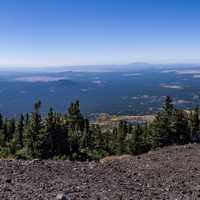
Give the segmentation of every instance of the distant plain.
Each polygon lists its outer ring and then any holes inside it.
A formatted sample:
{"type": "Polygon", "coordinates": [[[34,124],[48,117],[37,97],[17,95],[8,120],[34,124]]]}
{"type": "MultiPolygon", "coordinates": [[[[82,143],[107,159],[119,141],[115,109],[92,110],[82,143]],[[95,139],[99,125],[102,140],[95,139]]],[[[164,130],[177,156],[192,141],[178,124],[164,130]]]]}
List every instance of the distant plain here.
{"type": "Polygon", "coordinates": [[[87,70],[94,68],[81,67],[82,71],[78,69],[73,70],[59,68],[52,70],[18,71],[4,71],[0,73],[0,112],[9,117],[16,116],[23,112],[31,112],[35,101],[39,99],[43,102],[42,113],[45,114],[51,106],[58,112],[65,112],[70,102],[79,99],[81,103],[81,109],[84,115],[92,117],[99,113],[105,112],[114,115],[140,115],[153,114],[160,111],[165,95],[169,95],[173,97],[175,106],[180,108],[189,109],[200,103],[200,67],[196,66],[180,66],[176,65],[170,66],[158,66],[139,64],[139,67],[125,66],[119,66],[112,71],[112,67],[103,68],[99,66],[99,70],[87,70]]]}

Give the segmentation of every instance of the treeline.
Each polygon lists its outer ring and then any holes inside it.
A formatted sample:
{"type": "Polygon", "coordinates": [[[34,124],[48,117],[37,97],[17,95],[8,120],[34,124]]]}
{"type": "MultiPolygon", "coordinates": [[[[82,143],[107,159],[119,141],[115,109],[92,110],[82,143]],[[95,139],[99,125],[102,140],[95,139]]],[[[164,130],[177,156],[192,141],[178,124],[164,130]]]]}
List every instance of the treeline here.
{"type": "Polygon", "coordinates": [[[157,147],[161,147],[173,144],[186,144],[192,142],[200,142],[199,119],[199,111],[198,107],[189,112],[174,108],[171,97],[167,96],[161,112],[156,115],[152,123],[139,124],[134,126],[122,120],[115,129],[102,130],[99,125],[90,124],[90,122],[81,114],[80,109],[79,100],[71,104],[66,114],[62,114],[55,112],[51,107],[47,116],[43,118],[40,113],[41,105],[40,101],[36,102],[34,106],[34,111],[30,114],[22,114],[19,119],[10,119],[4,118],[0,113],[0,158],[6,158],[29,159],[39,158],[42,159],[59,159],[84,160],[97,160],[105,156],[109,155],[132,154],[137,155],[148,151],[157,147]]]}

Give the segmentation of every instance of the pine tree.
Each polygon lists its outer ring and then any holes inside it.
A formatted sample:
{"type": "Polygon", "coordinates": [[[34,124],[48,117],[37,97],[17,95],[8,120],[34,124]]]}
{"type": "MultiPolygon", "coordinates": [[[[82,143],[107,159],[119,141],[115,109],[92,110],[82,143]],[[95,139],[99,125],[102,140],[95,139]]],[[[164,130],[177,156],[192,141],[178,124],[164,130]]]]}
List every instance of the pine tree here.
{"type": "Polygon", "coordinates": [[[3,127],[3,117],[1,113],[0,114],[0,129],[4,128],[3,127]]]}
{"type": "Polygon", "coordinates": [[[187,112],[186,114],[184,111],[180,110],[176,110],[175,112],[174,129],[174,139],[175,143],[180,144],[185,144],[190,142],[190,132],[188,122],[187,112]]]}
{"type": "Polygon", "coordinates": [[[173,99],[169,96],[167,96],[165,100],[165,102],[163,108],[164,113],[168,115],[169,116],[171,116],[173,113],[173,108],[174,110],[172,100],[173,99]]]}
{"type": "Polygon", "coordinates": [[[3,123],[3,133],[5,142],[9,142],[8,129],[8,122],[7,118],[6,118],[3,123]]]}
{"type": "Polygon", "coordinates": [[[34,107],[34,111],[32,114],[30,122],[26,130],[26,146],[28,150],[28,154],[33,158],[37,158],[41,156],[41,145],[43,142],[44,133],[42,131],[42,121],[40,113],[41,103],[40,101],[39,101],[35,103],[34,107]]]}
{"type": "Polygon", "coordinates": [[[25,118],[25,126],[28,126],[29,122],[29,117],[30,119],[29,114],[30,113],[26,113],[25,118]]]}
{"type": "Polygon", "coordinates": [[[54,113],[52,108],[50,108],[46,121],[46,130],[47,136],[45,140],[45,144],[42,144],[46,147],[44,147],[44,151],[43,154],[47,154],[43,156],[47,158],[49,157],[53,157],[56,153],[55,144],[56,137],[55,139],[56,123],[54,113]]]}
{"type": "Polygon", "coordinates": [[[126,137],[127,137],[128,129],[127,122],[125,121],[120,121],[118,128],[117,138],[118,142],[117,140],[118,144],[118,154],[122,154],[127,152],[126,137]]]}
{"type": "Polygon", "coordinates": [[[12,140],[14,134],[16,129],[15,119],[13,118],[7,121],[7,129],[8,141],[12,140]]]}
{"type": "Polygon", "coordinates": [[[174,109],[171,97],[167,96],[164,103],[162,112],[161,112],[157,114],[153,123],[153,125],[155,133],[157,139],[156,143],[160,146],[163,146],[171,144],[174,142],[174,138],[173,134],[174,134],[173,128],[174,120],[174,109]]]}
{"type": "Polygon", "coordinates": [[[199,141],[198,142],[200,141],[199,132],[200,131],[199,127],[200,123],[199,114],[199,108],[197,105],[194,110],[195,111],[190,112],[189,118],[190,124],[190,132],[192,140],[197,141],[195,142],[199,141]]]}
{"type": "Polygon", "coordinates": [[[85,119],[84,120],[84,128],[83,133],[81,138],[81,142],[80,146],[82,146],[79,148],[83,149],[90,148],[91,146],[90,141],[91,143],[91,139],[89,127],[89,120],[85,119]]]}
{"type": "Polygon", "coordinates": [[[20,146],[20,148],[23,148],[24,146],[24,116],[25,115],[21,114],[20,119],[18,123],[17,130],[18,143],[20,146]]]}
{"type": "Polygon", "coordinates": [[[78,100],[74,103],[71,103],[70,107],[68,109],[68,115],[69,113],[68,118],[69,124],[71,129],[73,130],[77,129],[75,130],[83,130],[84,122],[83,117],[80,111],[80,104],[78,100]]]}
{"type": "Polygon", "coordinates": [[[141,125],[137,124],[135,128],[132,133],[132,135],[129,141],[129,150],[132,154],[137,155],[143,152],[142,146],[143,148],[142,142],[143,144],[142,136],[143,138],[143,131],[141,125]]]}
{"type": "Polygon", "coordinates": [[[45,158],[51,158],[55,156],[61,156],[65,155],[67,156],[69,151],[68,150],[68,136],[66,127],[64,124],[62,118],[61,120],[61,116],[54,112],[52,108],[49,109],[48,115],[45,122],[45,134],[46,136],[43,141],[42,148],[42,157],[45,158]]]}

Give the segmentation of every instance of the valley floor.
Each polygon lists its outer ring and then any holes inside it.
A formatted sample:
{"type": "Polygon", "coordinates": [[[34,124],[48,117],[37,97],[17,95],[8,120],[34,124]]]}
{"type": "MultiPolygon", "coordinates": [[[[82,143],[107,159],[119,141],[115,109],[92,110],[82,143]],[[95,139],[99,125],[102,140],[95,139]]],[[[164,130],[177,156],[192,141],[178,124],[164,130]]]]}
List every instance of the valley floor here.
{"type": "Polygon", "coordinates": [[[184,200],[200,199],[200,145],[196,144],[181,146],[174,146],[168,147],[139,156],[131,157],[125,157],[121,159],[105,161],[104,163],[86,162],[56,161],[42,161],[36,160],[32,161],[0,160],[0,199],[5,200],[51,200],[56,199],[56,195],[60,192],[66,192],[71,200],[75,199],[79,200],[104,200],[132,200],[136,199],[143,200],[159,199],[184,200]]]}

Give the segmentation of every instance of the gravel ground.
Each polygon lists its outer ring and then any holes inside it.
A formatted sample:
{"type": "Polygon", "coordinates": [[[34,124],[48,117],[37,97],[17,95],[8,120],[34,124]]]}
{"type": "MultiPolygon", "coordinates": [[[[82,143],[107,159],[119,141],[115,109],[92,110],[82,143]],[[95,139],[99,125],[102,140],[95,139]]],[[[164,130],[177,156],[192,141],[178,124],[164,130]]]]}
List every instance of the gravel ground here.
{"type": "Polygon", "coordinates": [[[158,199],[167,200],[193,200],[200,199],[200,144],[193,144],[184,146],[173,146],[150,152],[143,155],[130,158],[126,158],[119,160],[107,161],[103,163],[87,162],[55,161],[41,161],[37,160],[29,161],[7,160],[0,160],[0,200],[54,200],[59,192],[63,192],[67,193],[71,200],[130,200],[154,200],[158,199]]]}

